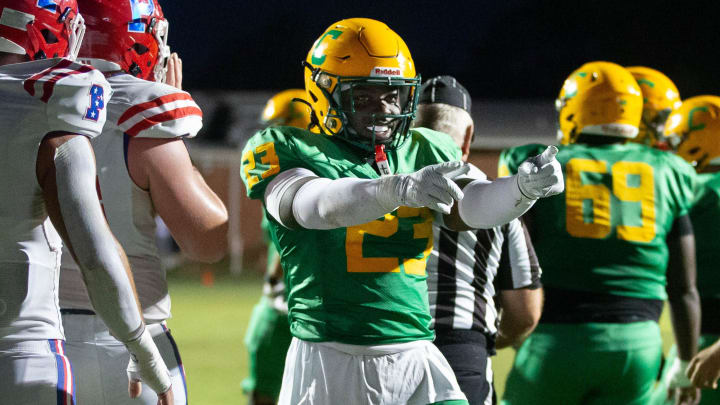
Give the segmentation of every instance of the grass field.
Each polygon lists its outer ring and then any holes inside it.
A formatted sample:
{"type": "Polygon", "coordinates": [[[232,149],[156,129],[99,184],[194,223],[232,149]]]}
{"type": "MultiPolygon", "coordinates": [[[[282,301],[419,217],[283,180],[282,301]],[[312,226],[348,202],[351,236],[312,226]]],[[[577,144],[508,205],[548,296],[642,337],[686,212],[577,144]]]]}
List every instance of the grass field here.
{"type": "MultiPolygon", "coordinates": [[[[206,276],[203,283],[202,272],[190,269],[192,271],[170,272],[169,277],[173,317],[168,323],[178,343],[187,374],[191,403],[198,405],[247,404],[247,399],[242,393],[240,383],[247,375],[247,353],[242,342],[252,309],[260,296],[262,283],[261,276],[244,275],[240,277],[217,276],[211,284],[206,276]]],[[[493,360],[494,365],[496,389],[500,395],[504,392],[505,381],[515,353],[511,348],[499,352],[493,360]]],[[[661,321],[665,350],[672,343],[672,336],[666,311],[661,321]]]]}

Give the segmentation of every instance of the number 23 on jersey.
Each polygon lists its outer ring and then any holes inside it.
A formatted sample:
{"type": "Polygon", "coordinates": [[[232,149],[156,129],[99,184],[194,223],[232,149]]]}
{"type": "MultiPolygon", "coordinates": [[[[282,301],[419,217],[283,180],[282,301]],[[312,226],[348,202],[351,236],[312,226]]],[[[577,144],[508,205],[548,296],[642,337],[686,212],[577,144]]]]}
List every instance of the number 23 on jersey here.
{"type": "Polygon", "coordinates": [[[258,146],[253,149],[247,150],[242,157],[242,169],[247,182],[248,188],[252,188],[256,184],[262,179],[271,176],[280,172],[279,160],[275,150],[274,142],[268,142],[258,146]],[[269,166],[265,171],[259,171],[258,165],[269,166]]]}
{"type": "Polygon", "coordinates": [[[607,161],[575,158],[566,163],[566,229],[571,236],[583,238],[602,239],[608,237],[615,225],[617,238],[621,240],[646,243],[652,241],[656,235],[656,220],[654,175],[652,166],[643,162],[618,161],[609,166],[607,161]],[[593,181],[589,179],[601,179],[609,174],[611,179],[611,189],[601,181],[593,181]],[[627,216],[627,209],[637,214],[627,216]],[[615,213],[616,219],[611,218],[615,213]]]}

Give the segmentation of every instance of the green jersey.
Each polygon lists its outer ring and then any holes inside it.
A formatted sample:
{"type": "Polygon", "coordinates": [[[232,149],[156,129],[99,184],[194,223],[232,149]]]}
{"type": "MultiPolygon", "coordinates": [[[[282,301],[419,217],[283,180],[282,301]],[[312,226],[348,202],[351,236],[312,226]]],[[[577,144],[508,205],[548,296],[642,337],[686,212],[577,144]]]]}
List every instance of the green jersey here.
{"type": "MultiPolygon", "coordinates": [[[[427,257],[432,249],[432,215],[429,209],[402,207],[366,224],[329,230],[287,229],[268,215],[271,233],[279,252],[288,290],[290,328],[293,335],[306,341],[330,341],[363,345],[401,342],[434,338],[430,326],[425,269],[427,257]]],[[[336,179],[348,177],[371,179],[380,177],[367,160],[342,140],[296,128],[278,127],[266,129],[254,135],[245,146],[242,157],[242,175],[250,198],[263,199],[266,187],[279,172],[294,168],[304,168],[323,178],[336,179]]],[[[412,129],[408,140],[395,150],[386,151],[392,173],[411,173],[427,165],[461,159],[461,152],[448,135],[425,129],[412,129]]]]}
{"type": "MultiPolygon", "coordinates": [[[[594,146],[575,144],[560,147],[556,158],[562,165],[566,188],[565,193],[537,201],[532,211],[533,241],[543,272],[543,282],[545,286],[578,291],[586,291],[657,300],[665,300],[665,274],[668,257],[666,237],[676,218],[687,214],[692,203],[695,174],[693,168],[679,157],[637,143],[594,146]]],[[[500,160],[500,174],[515,173],[520,163],[544,150],[544,145],[527,145],[503,151],[500,160]]]]}
{"type": "Polygon", "coordinates": [[[699,174],[696,190],[695,203],[690,211],[690,216],[695,234],[697,263],[697,285],[701,298],[711,298],[720,299],[720,273],[717,268],[720,261],[720,251],[717,239],[718,231],[720,227],[720,173],[712,173],[710,174],[699,174]]]}

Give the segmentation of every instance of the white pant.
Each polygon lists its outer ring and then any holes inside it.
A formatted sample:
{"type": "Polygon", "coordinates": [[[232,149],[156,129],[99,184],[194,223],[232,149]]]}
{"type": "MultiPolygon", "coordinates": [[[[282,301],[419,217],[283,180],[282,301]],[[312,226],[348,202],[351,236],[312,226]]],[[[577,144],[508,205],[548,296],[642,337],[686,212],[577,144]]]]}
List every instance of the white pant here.
{"type": "Polygon", "coordinates": [[[363,346],[334,343],[314,343],[293,338],[286,360],[281,391],[278,405],[402,405],[425,405],[440,401],[465,399],[451,368],[438,349],[429,341],[418,341],[406,343],[374,346],[363,346]]]}
{"type": "MultiPolygon", "coordinates": [[[[62,319],[66,337],[66,352],[74,367],[78,404],[107,405],[157,405],[157,394],[144,383],[141,396],[137,399],[130,399],[128,392],[128,380],[126,371],[129,360],[129,354],[123,344],[111,336],[104,322],[97,315],[73,314],[63,314],[62,319]]],[[[174,341],[164,323],[160,324],[151,324],[147,326],[171,374],[173,394],[176,405],[187,405],[187,395],[184,369],[174,341]]]]}
{"type": "Polygon", "coordinates": [[[19,342],[0,342],[0,403],[18,405],[69,405],[74,404],[74,396],[75,390],[72,371],[69,360],[64,355],[63,340],[38,340],[19,342]]]}

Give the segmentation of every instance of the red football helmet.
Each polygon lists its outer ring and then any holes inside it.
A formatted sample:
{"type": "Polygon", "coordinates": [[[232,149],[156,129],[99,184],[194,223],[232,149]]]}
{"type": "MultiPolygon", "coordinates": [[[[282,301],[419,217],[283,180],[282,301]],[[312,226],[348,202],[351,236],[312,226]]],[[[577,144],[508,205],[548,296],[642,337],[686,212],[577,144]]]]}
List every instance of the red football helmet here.
{"type": "Polygon", "coordinates": [[[4,52],[16,54],[26,54],[32,60],[59,57],[66,57],[74,60],[80,47],[85,29],[83,19],[78,12],[78,6],[76,0],[0,0],[0,6],[2,10],[0,17],[0,52],[4,52]]]}
{"type": "Polygon", "coordinates": [[[87,28],[86,36],[79,53],[79,59],[103,71],[121,70],[132,75],[143,79],[164,82],[165,78],[167,59],[171,52],[167,45],[168,23],[164,17],[160,6],[156,0],[78,0],[87,28]]]}

